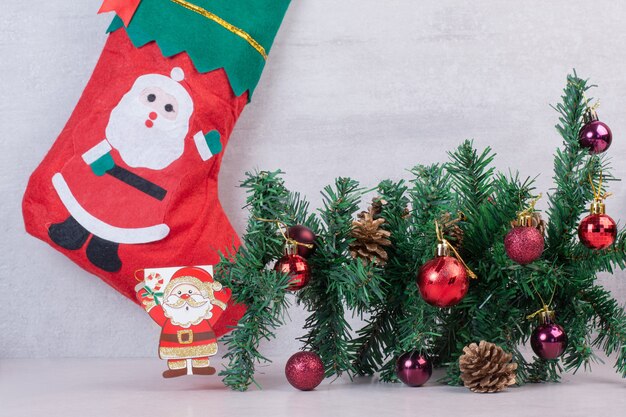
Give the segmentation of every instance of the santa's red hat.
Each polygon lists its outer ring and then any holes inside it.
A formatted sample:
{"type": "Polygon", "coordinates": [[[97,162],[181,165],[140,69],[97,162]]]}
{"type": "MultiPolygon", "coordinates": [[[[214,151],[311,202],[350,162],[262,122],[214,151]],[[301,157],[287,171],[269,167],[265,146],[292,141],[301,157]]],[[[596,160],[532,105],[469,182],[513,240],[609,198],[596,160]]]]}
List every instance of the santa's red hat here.
{"type": "Polygon", "coordinates": [[[205,283],[211,283],[215,281],[212,276],[209,272],[204,269],[197,267],[184,267],[175,272],[172,276],[170,280],[174,280],[181,277],[192,277],[196,278],[205,283]]]}
{"type": "Polygon", "coordinates": [[[179,285],[186,283],[197,287],[204,296],[213,299],[215,299],[214,292],[222,290],[222,285],[218,282],[214,280],[212,275],[204,269],[197,267],[184,267],[175,272],[168,283],[163,292],[166,298],[172,291],[172,290],[179,285]]]}

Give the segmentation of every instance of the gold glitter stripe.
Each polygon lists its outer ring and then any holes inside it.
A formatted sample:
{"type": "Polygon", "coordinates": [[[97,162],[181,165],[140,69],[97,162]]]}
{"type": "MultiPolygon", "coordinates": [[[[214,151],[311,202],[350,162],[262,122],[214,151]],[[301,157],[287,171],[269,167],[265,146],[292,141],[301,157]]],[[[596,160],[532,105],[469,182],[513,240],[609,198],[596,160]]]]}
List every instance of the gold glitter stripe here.
{"type": "Polygon", "coordinates": [[[259,43],[249,34],[243,30],[229,23],[213,13],[201,7],[183,0],[169,0],[174,3],[186,8],[220,25],[229,31],[245,40],[265,59],[267,59],[267,54],[263,46],[259,43]]]}
{"type": "Polygon", "coordinates": [[[192,366],[195,367],[209,367],[210,364],[208,359],[192,359],[192,366]]]}
{"type": "Polygon", "coordinates": [[[217,343],[212,343],[210,344],[187,347],[159,347],[159,355],[161,359],[175,359],[200,357],[211,356],[215,355],[217,353],[218,347],[217,343]]]}
{"type": "Polygon", "coordinates": [[[169,369],[173,370],[182,369],[186,368],[187,364],[186,360],[169,360],[167,364],[169,369]]]}

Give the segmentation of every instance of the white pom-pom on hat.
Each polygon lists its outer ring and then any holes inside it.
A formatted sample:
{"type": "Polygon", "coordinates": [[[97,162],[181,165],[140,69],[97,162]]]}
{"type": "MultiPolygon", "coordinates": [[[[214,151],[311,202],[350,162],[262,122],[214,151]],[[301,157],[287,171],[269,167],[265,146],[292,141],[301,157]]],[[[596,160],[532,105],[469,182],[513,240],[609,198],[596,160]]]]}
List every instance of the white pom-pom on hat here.
{"type": "Polygon", "coordinates": [[[174,67],[171,72],[170,75],[171,78],[175,81],[179,82],[183,80],[184,80],[184,74],[183,70],[179,67],[174,67]]]}

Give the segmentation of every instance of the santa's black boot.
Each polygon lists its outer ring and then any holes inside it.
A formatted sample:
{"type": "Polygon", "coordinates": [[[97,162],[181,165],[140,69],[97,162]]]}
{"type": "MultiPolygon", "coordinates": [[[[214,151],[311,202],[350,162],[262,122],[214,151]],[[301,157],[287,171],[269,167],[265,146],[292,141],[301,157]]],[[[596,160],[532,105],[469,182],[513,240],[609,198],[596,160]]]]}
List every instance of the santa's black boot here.
{"type": "Polygon", "coordinates": [[[71,216],[68,219],[61,223],[52,224],[47,231],[50,238],[54,243],[63,248],[69,250],[76,250],[82,247],[85,243],[90,233],[83,227],[71,216]]]}
{"type": "Polygon", "coordinates": [[[86,253],[87,257],[92,264],[105,271],[110,272],[115,272],[121,269],[122,264],[118,254],[118,250],[119,244],[114,242],[108,241],[100,238],[94,235],[87,246],[86,253]]]}

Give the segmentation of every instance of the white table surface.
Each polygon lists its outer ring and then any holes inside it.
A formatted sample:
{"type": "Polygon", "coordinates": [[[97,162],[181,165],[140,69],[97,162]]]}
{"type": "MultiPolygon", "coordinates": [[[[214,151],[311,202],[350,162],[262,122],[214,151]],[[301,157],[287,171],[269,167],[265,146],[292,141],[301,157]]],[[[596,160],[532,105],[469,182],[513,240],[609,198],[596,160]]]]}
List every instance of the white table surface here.
{"type": "Polygon", "coordinates": [[[347,380],[325,381],[315,391],[301,392],[294,389],[285,380],[283,372],[284,362],[277,362],[261,370],[258,380],[264,390],[253,387],[246,393],[233,392],[224,387],[218,377],[190,376],[167,380],[160,376],[165,364],[156,359],[18,359],[0,361],[0,415],[9,417],[34,416],[94,417],[147,416],[197,417],[202,416],[339,416],[493,416],[514,417],[518,416],[619,417],[626,416],[626,382],[607,365],[595,367],[593,372],[567,375],[560,384],[532,384],[495,394],[475,394],[464,388],[443,386],[435,382],[435,376],[422,388],[411,388],[398,384],[378,383],[375,378],[360,378],[351,383],[347,380]]]}

